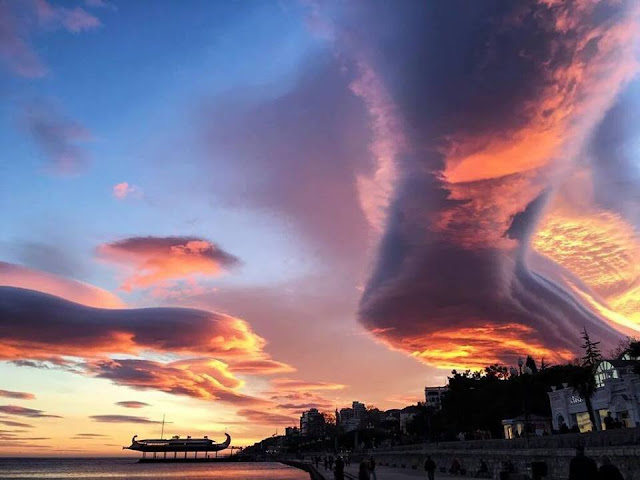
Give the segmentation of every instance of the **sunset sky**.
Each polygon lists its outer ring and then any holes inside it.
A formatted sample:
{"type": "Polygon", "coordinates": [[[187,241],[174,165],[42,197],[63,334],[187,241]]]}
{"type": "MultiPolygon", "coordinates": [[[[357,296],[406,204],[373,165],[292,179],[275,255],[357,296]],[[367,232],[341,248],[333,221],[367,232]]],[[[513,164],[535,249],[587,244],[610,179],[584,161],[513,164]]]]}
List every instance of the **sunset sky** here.
{"type": "Polygon", "coordinates": [[[385,2],[248,1],[0,0],[0,455],[120,455],[132,436],[158,437],[163,414],[167,416],[166,434],[206,435],[222,441],[226,428],[236,445],[247,445],[297,423],[301,411],[313,406],[329,411],[357,400],[383,408],[400,408],[423,398],[424,385],[443,385],[452,368],[480,368],[491,363],[513,364],[523,354],[555,364],[576,357],[583,326],[607,351],[640,328],[640,81],[637,76],[640,3],[633,0],[385,2]]]}

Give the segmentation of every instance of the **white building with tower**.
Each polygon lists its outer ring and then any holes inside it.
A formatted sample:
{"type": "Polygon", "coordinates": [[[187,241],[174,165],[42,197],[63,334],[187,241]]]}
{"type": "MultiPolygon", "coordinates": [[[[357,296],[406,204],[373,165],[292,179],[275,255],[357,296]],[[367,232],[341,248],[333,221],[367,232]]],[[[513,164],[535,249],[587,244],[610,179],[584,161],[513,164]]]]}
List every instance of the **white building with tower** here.
{"type": "MultiPolygon", "coordinates": [[[[609,413],[618,426],[633,427],[640,426],[640,376],[634,372],[640,362],[626,356],[616,360],[602,360],[595,369],[596,392],[591,399],[596,420],[599,424],[598,429],[606,429],[605,419],[609,413]]],[[[585,402],[566,382],[561,388],[554,388],[548,393],[551,405],[553,429],[559,431],[578,428],[582,432],[593,430],[585,402]]]]}

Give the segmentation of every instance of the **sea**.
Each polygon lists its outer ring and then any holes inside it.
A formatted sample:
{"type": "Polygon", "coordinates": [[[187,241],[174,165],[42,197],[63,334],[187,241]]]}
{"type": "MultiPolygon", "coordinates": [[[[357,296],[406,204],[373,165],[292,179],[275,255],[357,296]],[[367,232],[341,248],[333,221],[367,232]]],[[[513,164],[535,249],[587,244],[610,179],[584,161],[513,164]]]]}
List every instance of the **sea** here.
{"type": "Polygon", "coordinates": [[[135,459],[127,458],[0,458],[0,479],[44,479],[51,480],[76,479],[89,480],[98,479],[127,480],[131,479],[194,480],[228,479],[233,480],[309,480],[309,474],[301,470],[278,463],[176,463],[138,464],[135,459]]]}

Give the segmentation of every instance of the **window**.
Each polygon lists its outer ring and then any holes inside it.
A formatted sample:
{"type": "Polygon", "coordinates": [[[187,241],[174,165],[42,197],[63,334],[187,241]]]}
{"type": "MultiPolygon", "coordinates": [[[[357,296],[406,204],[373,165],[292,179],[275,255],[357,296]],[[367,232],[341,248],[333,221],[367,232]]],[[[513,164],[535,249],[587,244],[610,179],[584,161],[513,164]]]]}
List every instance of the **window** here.
{"type": "Polygon", "coordinates": [[[597,388],[603,387],[606,379],[615,379],[619,378],[618,372],[615,368],[610,362],[606,361],[602,361],[598,366],[595,373],[595,379],[597,388]]]}

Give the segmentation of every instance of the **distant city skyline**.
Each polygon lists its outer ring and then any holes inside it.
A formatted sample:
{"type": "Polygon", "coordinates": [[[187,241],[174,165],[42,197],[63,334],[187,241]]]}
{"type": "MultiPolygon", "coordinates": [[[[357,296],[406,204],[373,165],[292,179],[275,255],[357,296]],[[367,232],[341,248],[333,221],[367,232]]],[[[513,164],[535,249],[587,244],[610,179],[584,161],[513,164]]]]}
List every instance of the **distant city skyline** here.
{"type": "MultiPolygon", "coordinates": [[[[514,365],[521,356],[558,364],[578,356],[583,327],[607,351],[640,331],[640,200],[638,43],[640,4],[610,0],[602,9],[592,2],[400,2],[255,2],[76,0],[0,0],[0,205],[3,220],[0,241],[0,455],[116,455],[134,436],[157,438],[164,414],[166,435],[206,435],[220,442],[229,431],[235,446],[249,445],[287,427],[299,426],[302,411],[336,412],[356,399],[386,411],[425,401],[426,387],[444,386],[452,369],[481,369],[490,364],[514,365]]],[[[432,390],[435,407],[441,391],[432,390]]]]}

